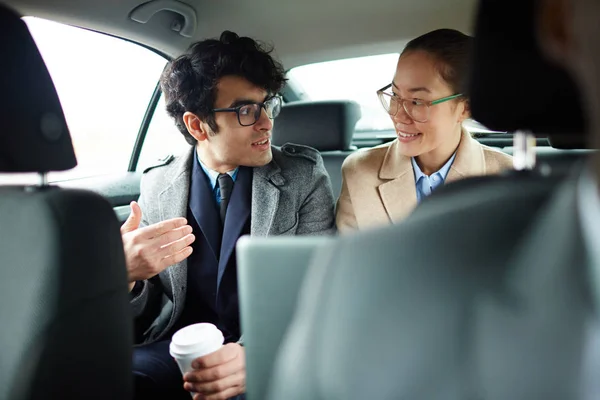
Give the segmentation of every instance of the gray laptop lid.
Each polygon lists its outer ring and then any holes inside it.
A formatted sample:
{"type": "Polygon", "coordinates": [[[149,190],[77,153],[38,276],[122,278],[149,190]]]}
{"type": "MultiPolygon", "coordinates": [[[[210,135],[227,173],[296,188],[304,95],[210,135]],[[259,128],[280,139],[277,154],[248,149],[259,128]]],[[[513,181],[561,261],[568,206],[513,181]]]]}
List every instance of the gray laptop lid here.
{"type": "Polygon", "coordinates": [[[316,249],[327,244],[333,238],[325,237],[280,237],[258,238],[244,236],[237,243],[237,266],[241,323],[246,353],[246,396],[248,400],[261,400],[265,398],[272,369],[279,346],[295,311],[297,297],[305,274],[316,249]]]}

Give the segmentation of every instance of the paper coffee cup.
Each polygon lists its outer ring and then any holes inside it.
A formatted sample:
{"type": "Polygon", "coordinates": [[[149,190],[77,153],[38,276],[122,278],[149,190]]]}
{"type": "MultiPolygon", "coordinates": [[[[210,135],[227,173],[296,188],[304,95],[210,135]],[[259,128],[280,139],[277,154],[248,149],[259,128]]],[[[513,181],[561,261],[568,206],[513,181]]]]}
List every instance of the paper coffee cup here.
{"type": "Polygon", "coordinates": [[[170,354],[176,361],[183,375],[193,370],[192,363],[196,358],[204,356],[214,352],[221,348],[224,341],[224,337],[222,333],[215,325],[208,323],[198,323],[183,328],[179,330],[173,335],[170,347],[170,354]]]}

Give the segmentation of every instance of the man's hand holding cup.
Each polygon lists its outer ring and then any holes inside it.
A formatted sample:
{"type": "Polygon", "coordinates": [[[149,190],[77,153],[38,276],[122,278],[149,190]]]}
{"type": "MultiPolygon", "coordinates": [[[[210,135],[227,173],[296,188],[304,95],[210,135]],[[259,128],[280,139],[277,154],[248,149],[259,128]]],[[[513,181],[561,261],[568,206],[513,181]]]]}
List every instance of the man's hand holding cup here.
{"type": "Polygon", "coordinates": [[[174,357],[182,372],[184,383],[184,389],[190,392],[195,400],[224,400],[245,393],[245,351],[241,345],[232,342],[223,346],[223,335],[214,325],[206,323],[199,323],[183,328],[174,334],[170,347],[170,354],[174,357]]]}

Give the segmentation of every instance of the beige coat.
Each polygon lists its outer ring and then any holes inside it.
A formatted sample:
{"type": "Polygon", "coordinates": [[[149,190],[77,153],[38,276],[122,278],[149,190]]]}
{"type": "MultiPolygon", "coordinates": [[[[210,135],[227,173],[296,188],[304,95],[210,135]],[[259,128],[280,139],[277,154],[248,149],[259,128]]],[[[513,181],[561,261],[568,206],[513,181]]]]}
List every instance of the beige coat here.
{"type": "MultiPolygon", "coordinates": [[[[383,145],[355,152],[344,161],[342,168],[343,183],[340,196],[338,200],[336,220],[338,229],[342,233],[358,229],[362,229],[401,222],[417,205],[416,186],[411,158],[400,154],[398,147],[398,140],[383,145]]],[[[464,131],[453,163],[446,178],[448,182],[471,176],[495,174],[512,167],[512,157],[479,143],[464,131]]]]}

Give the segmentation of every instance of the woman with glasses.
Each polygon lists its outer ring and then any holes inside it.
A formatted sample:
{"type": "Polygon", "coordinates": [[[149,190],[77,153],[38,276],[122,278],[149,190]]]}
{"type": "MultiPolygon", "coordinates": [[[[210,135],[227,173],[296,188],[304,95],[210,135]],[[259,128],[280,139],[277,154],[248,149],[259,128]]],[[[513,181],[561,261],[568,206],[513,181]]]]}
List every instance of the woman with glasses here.
{"type": "Polygon", "coordinates": [[[382,105],[393,121],[397,137],[394,141],[374,148],[358,151],[347,158],[342,166],[343,183],[336,216],[338,230],[342,232],[399,222],[406,217],[420,201],[446,182],[476,175],[495,174],[512,167],[512,160],[510,156],[478,143],[463,127],[463,122],[470,116],[468,99],[464,92],[472,38],[457,31],[449,29],[440,29],[426,34],[409,42],[400,56],[392,82],[376,92],[382,105]]]}

